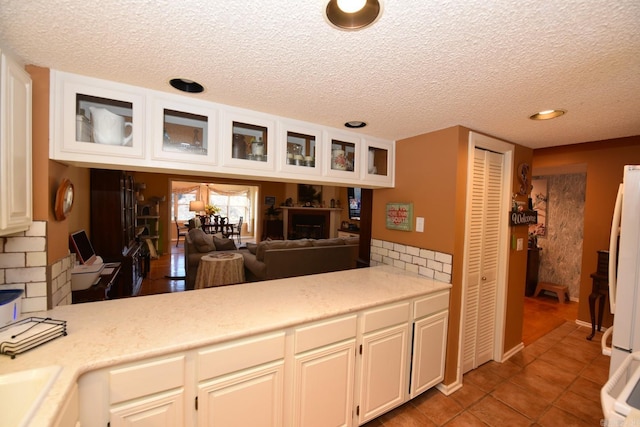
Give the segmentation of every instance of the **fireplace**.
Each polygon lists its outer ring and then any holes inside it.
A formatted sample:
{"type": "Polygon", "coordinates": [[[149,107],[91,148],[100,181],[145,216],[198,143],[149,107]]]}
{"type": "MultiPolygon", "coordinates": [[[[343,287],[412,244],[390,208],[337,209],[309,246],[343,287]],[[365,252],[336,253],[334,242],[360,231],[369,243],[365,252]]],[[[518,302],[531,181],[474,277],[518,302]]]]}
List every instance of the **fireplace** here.
{"type": "Polygon", "coordinates": [[[330,237],[330,227],[331,221],[329,209],[315,208],[288,208],[286,211],[286,238],[291,240],[307,238],[312,239],[321,239],[330,237]]]}

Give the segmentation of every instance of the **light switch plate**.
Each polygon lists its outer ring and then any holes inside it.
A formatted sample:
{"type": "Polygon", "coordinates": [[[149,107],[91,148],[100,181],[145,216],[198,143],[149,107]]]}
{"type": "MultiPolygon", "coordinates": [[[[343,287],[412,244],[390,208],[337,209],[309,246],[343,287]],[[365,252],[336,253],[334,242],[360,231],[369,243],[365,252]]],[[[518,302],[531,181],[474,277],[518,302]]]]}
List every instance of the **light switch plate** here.
{"type": "Polygon", "coordinates": [[[523,238],[518,238],[517,241],[517,251],[522,251],[523,249],[523,238]]]}
{"type": "Polygon", "coordinates": [[[424,217],[416,217],[416,231],[419,232],[424,232],[424,217]]]}

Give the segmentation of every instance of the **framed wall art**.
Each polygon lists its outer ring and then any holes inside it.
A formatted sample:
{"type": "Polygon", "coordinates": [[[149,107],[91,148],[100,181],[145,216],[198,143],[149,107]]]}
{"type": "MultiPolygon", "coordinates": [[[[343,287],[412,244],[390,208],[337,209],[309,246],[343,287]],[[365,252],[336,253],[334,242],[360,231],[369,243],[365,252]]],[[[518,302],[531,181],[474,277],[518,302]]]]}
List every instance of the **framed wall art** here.
{"type": "Polygon", "coordinates": [[[413,203],[388,203],[386,206],[386,228],[388,229],[404,231],[412,231],[413,215],[413,203]]]}

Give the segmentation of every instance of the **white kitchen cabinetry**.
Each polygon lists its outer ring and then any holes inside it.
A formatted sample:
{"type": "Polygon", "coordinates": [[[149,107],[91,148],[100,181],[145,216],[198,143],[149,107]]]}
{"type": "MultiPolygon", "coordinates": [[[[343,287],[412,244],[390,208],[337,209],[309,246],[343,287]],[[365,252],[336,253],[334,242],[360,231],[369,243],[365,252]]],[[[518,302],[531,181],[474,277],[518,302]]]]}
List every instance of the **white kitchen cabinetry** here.
{"type": "Polygon", "coordinates": [[[32,225],[32,143],[31,138],[32,120],[32,83],[29,74],[8,56],[0,50],[0,235],[7,235],[27,230],[32,225]]]}
{"type": "Polygon", "coordinates": [[[347,427],[352,425],[352,407],[354,386],[355,344],[357,316],[351,316],[330,320],[296,329],[294,333],[294,361],[292,399],[293,405],[290,426],[321,427],[326,426],[347,427]]]}
{"type": "Polygon", "coordinates": [[[185,424],[185,355],[177,355],[162,358],[147,360],[109,369],[104,369],[88,373],[79,379],[80,403],[80,420],[83,427],[101,427],[110,423],[111,427],[124,426],[164,426],[168,427],[185,424]]]}
{"type": "Polygon", "coordinates": [[[197,99],[187,96],[157,91],[55,70],[51,70],[51,122],[52,134],[49,151],[51,159],[78,166],[173,173],[177,170],[188,170],[191,175],[238,177],[242,179],[263,179],[290,182],[305,181],[322,184],[339,184],[366,187],[390,187],[394,185],[394,160],[395,142],[362,137],[359,133],[346,131],[197,99]],[[373,166],[369,167],[371,151],[373,166]]]}
{"type": "Polygon", "coordinates": [[[414,398],[421,393],[441,382],[444,377],[449,301],[449,292],[445,291],[419,299],[414,302],[414,322],[410,398],[414,398]]]}
{"type": "Polygon", "coordinates": [[[54,94],[52,98],[53,140],[50,146],[50,158],[68,161],[72,163],[81,162],[128,166],[138,166],[145,157],[145,128],[147,121],[145,114],[145,93],[135,87],[56,71],[52,71],[52,89],[54,94]]]}
{"type": "Polygon", "coordinates": [[[410,302],[396,304],[367,311],[362,314],[361,321],[363,335],[360,348],[361,356],[359,371],[360,376],[359,385],[359,395],[357,412],[358,423],[362,424],[405,402],[408,396],[408,385],[410,338],[410,302]]]}
{"type": "Polygon", "coordinates": [[[285,344],[285,333],[281,332],[202,350],[198,352],[197,361],[197,425],[213,427],[239,426],[274,427],[283,425],[283,395],[285,344]]]}
{"type": "Polygon", "coordinates": [[[218,125],[218,111],[207,103],[191,99],[187,102],[181,102],[171,97],[153,96],[152,142],[153,146],[152,155],[153,160],[160,161],[168,167],[183,169],[185,164],[216,165],[218,160],[216,150],[219,132],[218,125]]]}

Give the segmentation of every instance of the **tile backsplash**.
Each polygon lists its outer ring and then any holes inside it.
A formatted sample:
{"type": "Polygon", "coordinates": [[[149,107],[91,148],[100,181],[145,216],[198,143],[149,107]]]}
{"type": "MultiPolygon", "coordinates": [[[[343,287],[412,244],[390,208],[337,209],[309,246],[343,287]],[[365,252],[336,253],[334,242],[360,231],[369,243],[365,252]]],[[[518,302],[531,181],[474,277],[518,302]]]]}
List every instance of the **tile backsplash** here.
{"type": "Polygon", "coordinates": [[[399,268],[442,282],[451,283],[452,267],[452,255],[431,250],[376,239],[372,239],[371,244],[371,265],[387,264],[399,268]]]}
{"type": "Polygon", "coordinates": [[[28,231],[0,237],[0,289],[23,289],[22,313],[26,313],[47,310],[48,308],[71,303],[71,269],[74,264],[74,254],[65,257],[50,266],[47,265],[47,221],[34,221],[28,231]],[[48,290],[48,283],[51,283],[52,289],[48,290]],[[49,306],[48,295],[52,297],[49,306]]]}

